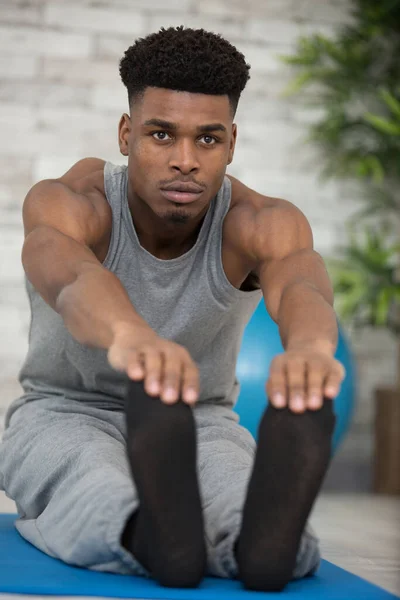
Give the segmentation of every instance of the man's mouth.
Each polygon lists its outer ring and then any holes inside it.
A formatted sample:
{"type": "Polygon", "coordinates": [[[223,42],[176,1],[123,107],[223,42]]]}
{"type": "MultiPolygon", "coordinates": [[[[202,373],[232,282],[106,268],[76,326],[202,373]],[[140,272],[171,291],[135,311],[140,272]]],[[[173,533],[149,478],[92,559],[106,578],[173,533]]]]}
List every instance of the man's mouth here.
{"type": "Polygon", "coordinates": [[[184,192],[173,190],[166,190],[160,189],[161,193],[164,197],[173,202],[184,204],[190,203],[195,201],[201,196],[202,192],[195,193],[191,192],[184,192]]]}

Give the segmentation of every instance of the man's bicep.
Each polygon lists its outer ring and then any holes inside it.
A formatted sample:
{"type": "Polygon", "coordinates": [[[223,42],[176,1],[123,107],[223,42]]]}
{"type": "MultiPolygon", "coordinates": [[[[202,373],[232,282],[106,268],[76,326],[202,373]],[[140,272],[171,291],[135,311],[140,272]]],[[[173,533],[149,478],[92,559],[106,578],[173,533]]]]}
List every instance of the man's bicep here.
{"type": "Polygon", "coordinates": [[[303,213],[291,203],[286,201],[282,201],[279,207],[272,216],[265,211],[259,218],[257,231],[254,237],[256,245],[255,253],[258,259],[256,272],[259,278],[267,308],[273,319],[277,318],[282,297],[286,290],[295,285],[308,285],[318,290],[329,302],[333,302],[333,295],[331,283],[323,260],[320,254],[315,251],[313,245],[313,236],[310,224],[303,213]]]}
{"type": "Polygon", "coordinates": [[[86,225],[92,217],[90,207],[86,207],[71,193],[61,184],[51,180],[41,182],[32,188],[25,201],[23,210],[25,233],[25,239],[22,251],[22,263],[28,279],[46,301],[54,308],[58,295],[64,287],[74,282],[85,267],[101,266],[89,245],[90,232],[86,225]]]}

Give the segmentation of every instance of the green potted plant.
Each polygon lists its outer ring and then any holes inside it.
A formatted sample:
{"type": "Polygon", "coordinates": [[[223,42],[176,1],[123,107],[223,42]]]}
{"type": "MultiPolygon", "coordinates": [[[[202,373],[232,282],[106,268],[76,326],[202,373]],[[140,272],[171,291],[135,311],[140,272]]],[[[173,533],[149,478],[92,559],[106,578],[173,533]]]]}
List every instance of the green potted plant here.
{"type": "Polygon", "coordinates": [[[352,21],[339,27],[332,38],[317,34],[300,38],[294,55],[282,57],[294,70],[296,75],[285,92],[286,96],[301,93],[303,101],[309,107],[322,109],[322,118],[310,126],[307,141],[317,146],[322,160],[321,174],[323,178],[337,177],[358,181],[363,206],[347,223],[349,243],[338,249],[337,256],[326,261],[335,291],[335,307],[341,320],[357,328],[368,326],[386,328],[397,339],[398,355],[397,388],[380,388],[376,390],[374,491],[400,494],[400,197],[400,0],[352,0],[352,21]]]}

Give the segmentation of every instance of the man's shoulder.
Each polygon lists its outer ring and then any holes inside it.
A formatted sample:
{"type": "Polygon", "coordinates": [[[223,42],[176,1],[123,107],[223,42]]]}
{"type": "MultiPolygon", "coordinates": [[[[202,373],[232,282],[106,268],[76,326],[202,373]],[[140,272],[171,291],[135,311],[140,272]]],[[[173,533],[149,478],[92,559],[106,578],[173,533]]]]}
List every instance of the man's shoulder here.
{"type": "Polygon", "coordinates": [[[233,176],[229,175],[232,192],[230,209],[227,217],[238,222],[242,226],[252,228],[262,221],[264,223],[268,222],[272,226],[279,227],[281,234],[285,229],[285,223],[289,224],[294,219],[301,217],[305,218],[302,212],[291,202],[282,198],[264,195],[249,187],[233,176]]]}
{"type": "Polygon", "coordinates": [[[252,189],[233,177],[229,175],[232,186],[232,192],[231,207],[227,215],[226,232],[234,244],[240,246],[240,250],[252,256],[255,252],[255,244],[262,245],[266,254],[273,256],[282,245],[282,241],[286,238],[293,238],[298,230],[309,227],[308,221],[300,209],[290,201],[280,198],[264,195],[252,189]]]}
{"type": "Polygon", "coordinates": [[[105,219],[106,228],[110,223],[111,212],[106,198],[104,186],[104,166],[106,161],[99,158],[89,157],[81,159],[77,162],[63,175],[58,180],[76,194],[77,194],[89,204],[100,217],[105,219]]]}
{"type": "Polygon", "coordinates": [[[104,194],[104,166],[106,161],[102,159],[93,157],[87,157],[78,161],[69,168],[58,180],[77,192],[82,193],[93,190],[98,190],[104,194]]]}
{"type": "Polygon", "coordinates": [[[57,180],[69,189],[79,201],[80,207],[85,210],[88,217],[94,225],[96,243],[101,245],[106,240],[108,240],[112,224],[112,217],[111,208],[106,198],[104,186],[104,166],[106,161],[102,159],[91,157],[81,159],[77,162],[63,175],[57,180]]]}
{"type": "Polygon", "coordinates": [[[231,202],[231,208],[251,213],[255,216],[262,211],[268,211],[268,215],[273,215],[287,214],[289,212],[297,213],[299,209],[291,202],[282,198],[265,195],[260,193],[246,185],[238,179],[228,174],[227,176],[231,182],[232,195],[231,202]]]}

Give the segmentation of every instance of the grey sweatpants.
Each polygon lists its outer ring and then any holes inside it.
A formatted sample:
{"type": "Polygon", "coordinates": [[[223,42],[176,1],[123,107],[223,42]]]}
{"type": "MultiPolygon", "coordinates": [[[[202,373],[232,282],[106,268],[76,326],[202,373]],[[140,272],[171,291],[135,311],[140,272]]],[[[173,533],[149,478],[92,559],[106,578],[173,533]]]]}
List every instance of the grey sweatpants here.
{"type": "MultiPolygon", "coordinates": [[[[15,526],[23,537],[45,553],[72,565],[99,571],[149,576],[148,572],[121,544],[121,536],[129,516],[139,507],[138,494],[131,476],[126,455],[126,426],[123,412],[103,409],[65,398],[53,397],[32,401],[17,409],[13,415],[0,443],[0,488],[16,503],[19,516],[15,526]]],[[[241,525],[241,516],[254,458],[256,444],[249,432],[237,423],[236,413],[225,407],[201,404],[194,408],[197,436],[197,470],[203,509],[208,560],[207,575],[237,578],[237,567],[233,550],[241,525]]],[[[303,534],[293,578],[300,578],[315,570],[320,562],[318,541],[308,524],[303,534]]]]}

